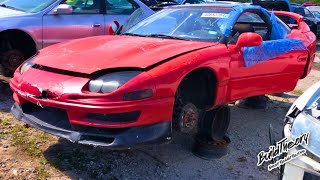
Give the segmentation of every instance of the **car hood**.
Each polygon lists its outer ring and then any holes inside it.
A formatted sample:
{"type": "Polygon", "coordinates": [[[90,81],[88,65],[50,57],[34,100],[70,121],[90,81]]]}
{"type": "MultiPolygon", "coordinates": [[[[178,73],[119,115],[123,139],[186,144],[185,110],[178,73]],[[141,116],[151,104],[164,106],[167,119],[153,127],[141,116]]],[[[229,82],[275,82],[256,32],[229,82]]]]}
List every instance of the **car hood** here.
{"type": "Polygon", "coordinates": [[[18,11],[2,7],[0,7],[0,17],[7,17],[19,15],[23,14],[26,12],[18,11]]]}
{"type": "Polygon", "coordinates": [[[75,72],[90,74],[100,70],[113,68],[126,67],[131,67],[146,68],[150,66],[172,57],[200,49],[218,44],[219,43],[202,42],[154,38],[127,36],[97,36],[99,37],[94,37],[69,41],[51,46],[40,51],[40,54],[32,61],[36,64],[53,68],[75,72]]]}

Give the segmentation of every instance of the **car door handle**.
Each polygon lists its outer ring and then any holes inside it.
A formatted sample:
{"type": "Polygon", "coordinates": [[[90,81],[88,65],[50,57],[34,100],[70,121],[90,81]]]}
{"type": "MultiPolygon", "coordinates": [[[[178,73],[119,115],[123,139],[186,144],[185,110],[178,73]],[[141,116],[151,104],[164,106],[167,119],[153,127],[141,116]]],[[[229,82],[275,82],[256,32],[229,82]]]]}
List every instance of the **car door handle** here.
{"type": "Polygon", "coordinates": [[[100,27],[102,25],[100,24],[97,23],[93,24],[93,27],[100,27]]]}

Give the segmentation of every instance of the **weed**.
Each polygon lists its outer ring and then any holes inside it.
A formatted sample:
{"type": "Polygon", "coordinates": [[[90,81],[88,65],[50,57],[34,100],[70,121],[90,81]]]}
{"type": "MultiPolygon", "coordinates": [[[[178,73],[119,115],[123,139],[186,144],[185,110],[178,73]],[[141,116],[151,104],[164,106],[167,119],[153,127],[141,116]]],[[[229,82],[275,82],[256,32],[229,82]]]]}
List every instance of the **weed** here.
{"type": "Polygon", "coordinates": [[[296,89],[292,91],[293,94],[301,96],[299,95],[301,95],[305,92],[304,91],[300,89],[296,89]]]}

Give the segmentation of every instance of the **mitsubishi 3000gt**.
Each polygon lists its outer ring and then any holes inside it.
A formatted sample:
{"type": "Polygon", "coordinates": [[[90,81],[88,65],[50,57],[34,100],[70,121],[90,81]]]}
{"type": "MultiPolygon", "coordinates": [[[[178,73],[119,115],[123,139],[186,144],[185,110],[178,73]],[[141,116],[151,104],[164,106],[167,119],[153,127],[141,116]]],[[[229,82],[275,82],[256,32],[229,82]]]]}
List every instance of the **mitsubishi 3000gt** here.
{"type": "Polygon", "coordinates": [[[226,127],[224,123],[214,118],[202,118],[209,112],[217,112],[226,104],[244,98],[272,93],[279,93],[293,90],[299,79],[303,78],[309,73],[315,56],[316,38],[300,15],[289,12],[269,12],[259,6],[222,2],[209,4],[177,6],[166,8],[142,21],[120,34],[93,37],[69,41],[45,48],[22,64],[15,72],[10,84],[15,103],[11,109],[16,118],[38,129],[79,143],[112,148],[125,148],[157,142],[165,142],[171,140],[172,128],[185,132],[198,132],[212,137],[224,134],[226,127]],[[297,24],[288,26],[275,15],[287,16],[294,19],[297,24]]]}

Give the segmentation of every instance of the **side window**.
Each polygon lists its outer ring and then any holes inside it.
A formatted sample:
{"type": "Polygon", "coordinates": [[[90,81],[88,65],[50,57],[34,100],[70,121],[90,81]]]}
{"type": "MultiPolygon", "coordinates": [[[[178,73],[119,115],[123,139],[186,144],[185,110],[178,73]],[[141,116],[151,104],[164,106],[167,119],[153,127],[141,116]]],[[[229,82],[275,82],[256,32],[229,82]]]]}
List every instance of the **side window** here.
{"type": "MultiPolygon", "coordinates": [[[[289,33],[291,32],[291,28],[279,17],[277,17],[277,21],[280,26],[282,26],[283,30],[284,28],[286,32],[289,33]]],[[[292,18],[288,20],[294,23],[295,22],[296,24],[296,21],[292,18]]],[[[288,24],[290,24],[289,22],[288,24]]]]}
{"type": "Polygon", "coordinates": [[[305,7],[304,11],[305,13],[305,17],[308,17],[313,18],[313,16],[311,12],[307,9],[305,7]]]}
{"type": "Polygon", "coordinates": [[[305,16],[305,13],[303,8],[301,8],[297,7],[299,8],[294,8],[293,12],[294,10],[294,14],[295,13],[299,14],[303,16],[305,16]]]}
{"type": "Polygon", "coordinates": [[[229,43],[234,44],[236,43],[238,38],[242,33],[249,32],[253,32],[257,33],[262,36],[263,40],[270,40],[270,32],[268,28],[268,26],[265,22],[261,17],[260,15],[255,12],[244,12],[244,13],[240,15],[240,16],[237,20],[233,28],[228,40],[229,43]]]}
{"type": "Polygon", "coordinates": [[[73,13],[71,14],[99,14],[100,12],[100,0],[66,0],[65,3],[71,5],[73,8],[73,13]]]}
{"type": "Polygon", "coordinates": [[[133,13],[135,9],[139,8],[139,6],[132,3],[126,0],[106,0],[106,6],[107,14],[116,15],[129,15],[133,13]]]}
{"type": "Polygon", "coordinates": [[[250,12],[246,12],[244,13],[238,18],[237,23],[251,23],[249,22],[258,23],[264,23],[264,22],[258,14],[250,12]]]}

